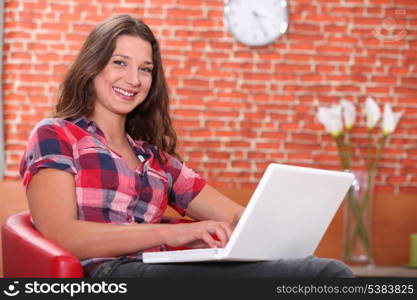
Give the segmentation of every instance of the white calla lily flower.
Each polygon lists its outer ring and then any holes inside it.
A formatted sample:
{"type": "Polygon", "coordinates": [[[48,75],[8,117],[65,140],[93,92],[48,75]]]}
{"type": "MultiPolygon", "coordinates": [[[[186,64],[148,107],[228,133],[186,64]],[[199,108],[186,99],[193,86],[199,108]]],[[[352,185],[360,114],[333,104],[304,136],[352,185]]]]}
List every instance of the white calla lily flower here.
{"type": "Polygon", "coordinates": [[[342,107],[339,105],[334,105],[331,107],[319,107],[318,113],[317,115],[319,122],[323,124],[325,127],[327,132],[328,132],[335,138],[336,138],[342,133],[343,125],[342,119],[341,112],[342,107]]]}
{"type": "Polygon", "coordinates": [[[403,113],[402,111],[400,112],[393,112],[390,104],[389,103],[385,103],[384,108],[382,124],[382,128],[383,132],[384,135],[388,135],[393,132],[394,132],[399,121],[403,113]]]}
{"type": "Polygon", "coordinates": [[[378,105],[373,98],[369,97],[368,96],[365,102],[365,111],[367,122],[366,121],[367,127],[370,131],[374,128],[381,117],[381,113],[380,109],[378,105]]]}
{"type": "Polygon", "coordinates": [[[354,105],[351,102],[344,99],[343,98],[340,102],[341,107],[342,107],[344,123],[345,124],[345,128],[349,131],[351,130],[355,122],[356,118],[356,109],[354,105]]]}

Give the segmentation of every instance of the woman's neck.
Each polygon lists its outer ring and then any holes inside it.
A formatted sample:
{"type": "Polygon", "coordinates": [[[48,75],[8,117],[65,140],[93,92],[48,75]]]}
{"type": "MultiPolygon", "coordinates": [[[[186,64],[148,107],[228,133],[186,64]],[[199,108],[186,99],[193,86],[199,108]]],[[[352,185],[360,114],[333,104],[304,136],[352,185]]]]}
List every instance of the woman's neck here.
{"type": "Polygon", "coordinates": [[[106,139],[109,144],[122,144],[126,142],[126,133],[125,128],[126,116],[123,116],[115,114],[110,114],[95,113],[93,112],[89,117],[90,120],[94,121],[103,132],[106,139]]]}

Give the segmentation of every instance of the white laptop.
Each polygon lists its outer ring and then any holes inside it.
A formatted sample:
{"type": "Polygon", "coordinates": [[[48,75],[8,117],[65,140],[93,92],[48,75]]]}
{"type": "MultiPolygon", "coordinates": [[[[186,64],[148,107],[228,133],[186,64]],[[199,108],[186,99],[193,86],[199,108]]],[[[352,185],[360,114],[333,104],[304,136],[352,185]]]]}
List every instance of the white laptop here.
{"type": "Polygon", "coordinates": [[[313,254],[346,194],[354,179],[354,175],[350,173],[272,163],[267,168],[231,236],[225,248],[215,248],[152,252],[143,252],[143,263],[164,263],[210,261],[257,261],[307,257],[313,254]]]}

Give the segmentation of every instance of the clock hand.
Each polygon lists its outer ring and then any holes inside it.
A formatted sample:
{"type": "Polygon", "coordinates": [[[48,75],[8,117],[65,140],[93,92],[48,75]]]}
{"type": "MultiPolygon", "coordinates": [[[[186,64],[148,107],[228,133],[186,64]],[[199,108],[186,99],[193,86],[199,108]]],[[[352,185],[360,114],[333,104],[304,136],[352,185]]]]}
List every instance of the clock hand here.
{"type": "Polygon", "coordinates": [[[265,15],[264,14],[260,14],[259,11],[252,11],[252,14],[257,17],[264,18],[265,18],[265,15]]]}
{"type": "Polygon", "coordinates": [[[260,27],[263,32],[265,36],[268,36],[268,32],[265,29],[260,19],[260,15],[255,11],[252,11],[252,14],[255,18],[260,27]]]}

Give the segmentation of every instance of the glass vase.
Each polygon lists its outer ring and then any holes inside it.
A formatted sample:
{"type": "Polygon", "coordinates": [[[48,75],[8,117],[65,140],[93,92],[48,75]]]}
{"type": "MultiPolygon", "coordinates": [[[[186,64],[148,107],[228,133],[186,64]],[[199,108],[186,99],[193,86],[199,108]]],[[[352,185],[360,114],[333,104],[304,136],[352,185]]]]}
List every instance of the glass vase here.
{"type": "Polygon", "coordinates": [[[345,198],[344,216],[343,249],[342,259],[349,265],[364,266],[370,266],[374,265],[374,259],[372,249],[372,205],[374,186],[375,172],[361,170],[359,171],[349,171],[355,175],[355,179],[345,198]]]}

